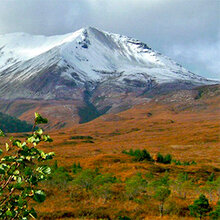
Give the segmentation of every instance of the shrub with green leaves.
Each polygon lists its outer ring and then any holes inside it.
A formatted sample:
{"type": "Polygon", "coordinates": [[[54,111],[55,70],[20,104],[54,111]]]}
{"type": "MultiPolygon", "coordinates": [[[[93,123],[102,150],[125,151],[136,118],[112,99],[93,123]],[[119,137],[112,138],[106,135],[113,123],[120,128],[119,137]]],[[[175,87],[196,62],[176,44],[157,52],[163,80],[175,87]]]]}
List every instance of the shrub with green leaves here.
{"type": "Polygon", "coordinates": [[[143,161],[152,161],[152,158],[150,154],[146,149],[142,150],[140,150],[138,149],[133,151],[133,149],[131,149],[127,152],[128,151],[122,151],[122,153],[127,154],[131,156],[134,156],[134,161],[140,162],[143,161]]]}
{"type": "Polygon", "coordinates": [[[129,199],[133,199],[141,193],[145,191],[146,191],[147,186],[147,182],[146,180],[142,178],[141,174],[139,174],[132,176],[133,177],[127,179],[125,182],[125,187],[126,193],[129,198],[129,199]]]}
{"type": "Polygon", "coordinates": [[[215,177],[214,173],[212,173],[208,178],[208,179],[203,187],[204,188],[202,188],[205,193],[208,193],[209,200],[212,202],[213,201],[215,196],[215,193],[216,191],[218,195],[218,190],[220,193],[220,177],[216,178],[215,177]]]}
{"type": "Polygon", "coordinates": [[[212,210],[212,209],[209,204],[209,202],[207,198],[206,199],[205,195],[201,194],[199,198],[200,199],[195,200],[193,204],[189,206],[190,214],[195,217],[199,217],[201,220],[204,216],[208,215],[206,214],[212,210]]]}
{"type": "Polygon", "coordinates": [[[79,162],[76,164],[75,161],[72,167],[72,172],[75,174],[81,171],[82,169],[82,168],[79,162]]]}
{"type": "Polygon", "coordinates": [[[158,186],[155,191],[154,197],[160,202],[159,208],[160,214],[162,217],[164,213],[164,204],[166,200],[167,200],[171,193],[171,191],[168,187],[164,186],[158,186]]]}
{"type": "MultiPolygon", "coordinates": [[[[46,179],[51,172],[51,168],[44,163],[54,157],[54,153],[44,153],[43,151],[36,148],[37,145],[42,142],[51,142],[52,140],[49,135],[44,135],[42,129],[38,129],[38,130],[34,132],[23,142],[18,139],[10,138],[10,143],[6,143],[6,152],[0,151],[2,155],[0,162],[0,219],[22,219],[37,218],[37,213],[33,208],[29,208],[29,202],[32,200],[40,203],[44,201],[46,197],[45,193],[40,187],[38,183],[46,179]]],[[[46,123],[47,119],[43,118],[39,113],[35,113],[35,121],[33,129],[39,124],[46,123]]],[[[1,137],[4,134],[0,131],[1,137]]]]}
{"type": "Polygon", "coordinates": [[[48,184],[50,188],[55,187],[62,189],[66,188],[67,184],[72,180],[72,178],[69,174],[69,173],[66,168],[65,168],[61,166],[59,167],[53,166],[52,169],[52,174],[47,178],[49,179],[45,182],[47,186],[48,184]]]}
{"type": "Polygon", "coordinates": [[[77,175],[75,176],[73,181],[73,185],[76,185],[81,188],[86,189],[86,191],[90,190],[97,196],[105,198],[108,198],[112,191],[111,190],[111,184],[116,183],[118,179],[111,174],[110,173],[104,174],[99,173],[98,170],[95,170],[87,169],[82,171],[75,174],[77,175]]]}
{"type": "Polygon", "coordinates": [[[194,161],[185,161],[181,162],[181,161],[173,159],[172,162],[173,163],[176,165],[181,165],[186,166],[195,165],[198,164],[194,161]]]}
{"type": "Polygon", "coordinates": [[[111,190],[112,186],[112,183],[105,183],[102,185],[94,187],[93,192],[94,195],[98,197],[100,197],[106,199],[110,199],[113,193],[112,188],[111,190]]]}
{"type": "Polygon", "coordinates": [[[163,216],[164,212],[164,205],[166,201],[170,195],[171,193],[170,186],[170,182],[169,173],[166,172],[164,176],[158,179],[153,181],[149,184],[149,188],[152,189],[153,193],[153,197],[157,200],[159,201],[159,207],[160,215],[163,216]]]}
{"type": "Polygon", "coordinates": [[[94,171],[90,169],[85,169],[87,170],[84,170],[78,174],[76,176],[73,181],[74,186],[75,185],[79,185],[78,186],[87,190],[92,189],[92,188],[94,184],[94,178],[96,177],[97,173],[94,171]]]}
{"type": "Polygon", "coordinates": [[[151,182],[150,187],[156,188],[160,186],[168,187],[170,186],[170,182],[169,173],[167,172],[164,174],[165,175],[160,178],[151,182]]]}
{"type": "Polygon", "coordinates": [[[187,193],[188,191],[193,189],[195,186],[195,185],[192,180],[193,179],[190,179],[187,173],[183,172],[184,173],[179,173],[177,177],[177,179],[178,180],[174,181],[174,185],[176,188],[179,195],[179,197],[183,198],[185,199],[187,195],[187,193]]]}
{"type": "Polygon", "coordinates": [[[172,156],[169,154],[168,154],[164,156],[162,154],[158,153],[157,156],[156,162],[160,163],[169,164],[170,164],[172,160],[172,156]]]}

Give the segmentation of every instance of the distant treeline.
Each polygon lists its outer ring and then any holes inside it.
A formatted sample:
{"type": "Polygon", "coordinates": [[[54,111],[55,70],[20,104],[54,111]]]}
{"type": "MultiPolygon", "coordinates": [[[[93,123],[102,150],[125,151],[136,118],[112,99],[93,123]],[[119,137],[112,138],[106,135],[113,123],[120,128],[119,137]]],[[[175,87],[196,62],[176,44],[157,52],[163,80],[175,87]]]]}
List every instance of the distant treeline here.
{"type": "Polygon", "coordinates": [[[0,129],[7,133],[22,132],[28,132],[32,130],[32,125],[28,124],[26,121],[22,121],[16,118],[0,112],[0,129]]]}

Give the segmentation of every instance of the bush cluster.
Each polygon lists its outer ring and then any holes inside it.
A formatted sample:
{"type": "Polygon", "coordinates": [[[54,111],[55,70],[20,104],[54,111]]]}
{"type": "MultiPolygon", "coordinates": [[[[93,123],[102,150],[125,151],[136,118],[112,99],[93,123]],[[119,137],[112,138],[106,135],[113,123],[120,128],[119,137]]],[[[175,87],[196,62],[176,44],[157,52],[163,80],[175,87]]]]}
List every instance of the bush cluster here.
{"type": "Polygon", "coordinates": [[[160,153],[159,153],[155,156],[157,157],[153,159],[149,152],[145,149],[144,150],[136,149],[137,150],[130,149],[129,151],[123,150],[122,153],[129,155],[134,157],[134,161],[138,162],[145,161],[154,161],[159,163],[168,164],[174,163],[176,165],[185,165],[183,166],[192,165],[196,165],[196,162],[194,161],[187,161],[183,162],[172,159],[172,155],[171,154],[167,154],[164,156],[160,153]]]}
{"type": "Polygon", "coordinates": [[[157,156],[156,162],[160,163],[169,164],[172,162],[172,156],[169,154],[168,154],[164,156],[162,154],[158,153],[157,156]]]}
{"type": "Polygon", "coordinates": [[[137,149],[137,150],[130,149],[128,152],[124,150],[123,152],[122,150],[122,153],[127,154],[134,157],[134,161],[140,162],[141,161],[153,161],[153,160],[150,154],[146,149],[142,150],[137,149]]]}

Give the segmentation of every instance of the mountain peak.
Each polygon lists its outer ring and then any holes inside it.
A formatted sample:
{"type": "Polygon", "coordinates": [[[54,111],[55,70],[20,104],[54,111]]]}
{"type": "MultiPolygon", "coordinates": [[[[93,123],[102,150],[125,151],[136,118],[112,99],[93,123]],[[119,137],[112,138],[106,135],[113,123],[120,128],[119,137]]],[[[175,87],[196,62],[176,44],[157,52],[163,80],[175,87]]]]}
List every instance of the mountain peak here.
{"type": "Polygon", "coordinates": [[[137,90],[142,92],[154,86],[166,83],[181,82],[186,81],[195,85],[214,83],[204,78],[196,75],[188,71],[170,59],[150,49],[146,44],[132,38],[99,30],[93,27],[86,27],[75,32],[63,35],[49,36],[37,36],[21,33],[8,36],[0,35],[0,97],[9,98],[18,98],[37,97],[52,98],[57,97],[69,98],[73,97],[77,94],[76,89],[86,89],[91,91],[98,86],[106,84],[115,86],[121,91],[127,92],[137,90]],[[17,88],[16,92],[11,88],[17,88]]]}

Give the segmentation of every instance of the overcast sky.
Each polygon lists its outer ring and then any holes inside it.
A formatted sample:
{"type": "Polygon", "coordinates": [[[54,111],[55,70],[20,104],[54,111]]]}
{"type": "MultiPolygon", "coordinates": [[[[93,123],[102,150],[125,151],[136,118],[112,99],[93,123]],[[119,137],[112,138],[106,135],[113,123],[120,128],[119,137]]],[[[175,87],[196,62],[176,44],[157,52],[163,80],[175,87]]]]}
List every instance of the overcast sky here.
{"type": "Polygon", "coordinates": [[[91,26],[111,32],[122,34],[136,38],[146,43],[154,49],[172,58],[185,67],[193,72],[209,78],[220,78],[220,0],[0,0],[0,34],[15,32],[25,32],[33,34],[40,34],[47,35],[62,34],[75,31],[86,26],[91,26]]]}

